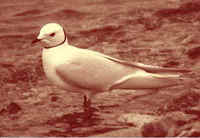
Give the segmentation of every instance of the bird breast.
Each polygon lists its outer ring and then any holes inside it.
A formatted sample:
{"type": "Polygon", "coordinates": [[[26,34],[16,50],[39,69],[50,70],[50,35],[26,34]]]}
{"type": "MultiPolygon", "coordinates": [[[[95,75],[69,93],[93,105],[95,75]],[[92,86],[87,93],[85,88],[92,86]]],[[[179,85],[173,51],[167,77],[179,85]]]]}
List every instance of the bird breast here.
{"type": "Polygon", "coordinates": [[[74,88],[70,85],[65,82],[57,75],[56,71],[56,67],[64,63],[67,64],[69,62],[70,62],[71,57],[70,53],[61,46],[57,47],[48,49],[43,49],[42,54],[42,59],[43,67],[45,74],[48,79],[49,80],[56,85],[68,90],[73,90],[74,88]]]}

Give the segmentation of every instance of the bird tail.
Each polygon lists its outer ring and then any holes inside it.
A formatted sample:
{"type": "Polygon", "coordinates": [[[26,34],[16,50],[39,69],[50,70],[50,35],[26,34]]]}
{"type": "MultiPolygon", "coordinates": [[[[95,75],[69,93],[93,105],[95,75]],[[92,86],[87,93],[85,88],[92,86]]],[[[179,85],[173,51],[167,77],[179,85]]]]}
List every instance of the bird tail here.
{"type": "Polygon", "coordinates": [[[152,74],[154,73],[150,74],[154,77],[159,78],[179,78],[180,76],[180,74],[174,73],[166,73],[152,74]]]}
{"type": "Polygon", "coordinates": [[[180,77],[181,78],[179,74],[168,73],[153,74],[155,73],[140,72],[142,73],[134,73],[126,76],[122,78],[114,83],[113,84],[110,88],[113,89],[154,89],[168,87],[178,85],[180,81],[180,77]]]}

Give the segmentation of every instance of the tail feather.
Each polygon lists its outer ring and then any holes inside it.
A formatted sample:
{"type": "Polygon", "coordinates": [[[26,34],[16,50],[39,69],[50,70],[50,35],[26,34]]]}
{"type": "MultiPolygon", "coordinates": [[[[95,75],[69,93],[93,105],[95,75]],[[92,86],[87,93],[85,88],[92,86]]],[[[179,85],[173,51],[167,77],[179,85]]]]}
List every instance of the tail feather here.
{"type": "Polygon", "coordinates": [[[162,78],[179,78],[180,76],[180,74],[175,74],[169,73],[171,74],[152,74],[153,77],[162,78]]]}
{"type": "Polygon", "coordinates": [[[163,74],[156,74],[144,72],[142,72],[138,74],[136,73],[131,74],[127,76],[126,76],[119,80],[114,83],[113,84],[110,88],[111,90],[114,89],[154,89],[166,87],[173,86],[178,84],[180,80],[180,75],[176,74],[167,74],[169,75],[163,74]]]}

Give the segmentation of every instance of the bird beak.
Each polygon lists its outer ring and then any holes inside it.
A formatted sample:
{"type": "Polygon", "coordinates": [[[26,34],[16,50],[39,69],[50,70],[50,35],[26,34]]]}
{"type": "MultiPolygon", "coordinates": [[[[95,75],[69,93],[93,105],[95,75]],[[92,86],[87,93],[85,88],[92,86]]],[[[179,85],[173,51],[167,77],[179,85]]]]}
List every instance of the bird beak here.
{"type": "Polygon", "coordinates": [[[37,38],[36,39],[32,41],[32,44],[36,43],[42,40],[37,38]]]}

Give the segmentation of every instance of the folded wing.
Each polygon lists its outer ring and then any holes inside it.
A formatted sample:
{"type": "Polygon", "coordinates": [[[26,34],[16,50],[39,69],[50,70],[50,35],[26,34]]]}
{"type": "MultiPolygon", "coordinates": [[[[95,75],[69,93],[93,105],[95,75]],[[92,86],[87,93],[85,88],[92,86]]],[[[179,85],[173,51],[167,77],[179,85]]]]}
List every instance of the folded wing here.
{"type": "Polygon", "coordinates": [[[183,69],[169,68],[165,68],[157,66],[146,65],[141,63],[135,62],[129,62],[122,60],[121,60],[108,56],[102,54],[104,57],[110,60],[126,65],[139,68],[144,70],[148,72],[155,73],[168,72],[183,73],[190,72],[190,70],[188,69],[183,69]]]}
{"type": "Polygon", "coordinates": [[[104,91],[112,89],[132,89],[159,88],[169,86],[176,84],[177,79],[180,75],[174,75],[174,73],[179,72],[186,72],[189,70],[182,69],[178,69],[164,68],[146,65],[139,63],[132,63],[125,61],[116,59],[94,51],[80,49],[77,54],[76,58],[73,59],[70,63],[59,65],[56,69],[56,73],[66,82],[70,84],[83,89],[87,89],[95,91],[104,91]],[[167,72],[173,72],[171,74],[167,72]]]}

